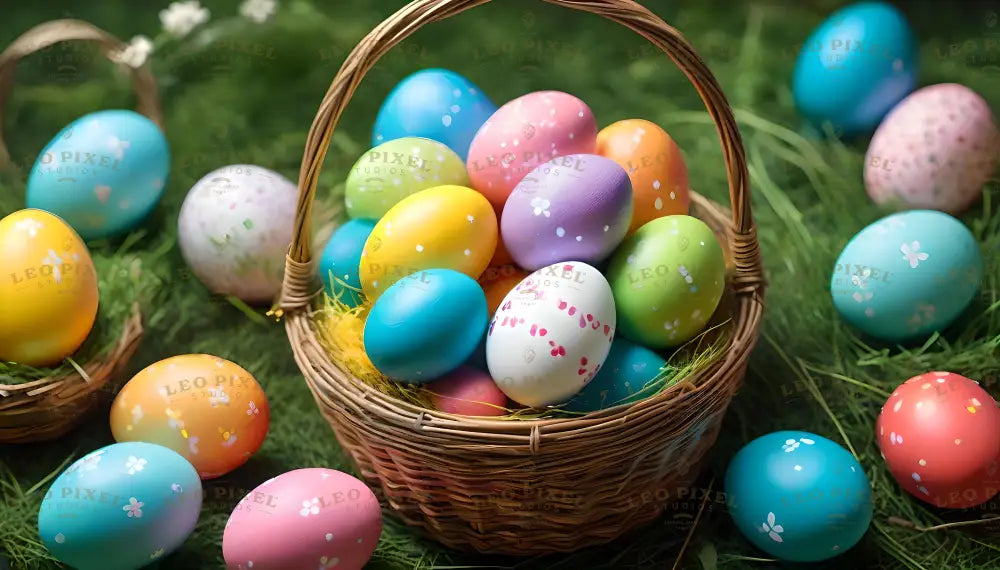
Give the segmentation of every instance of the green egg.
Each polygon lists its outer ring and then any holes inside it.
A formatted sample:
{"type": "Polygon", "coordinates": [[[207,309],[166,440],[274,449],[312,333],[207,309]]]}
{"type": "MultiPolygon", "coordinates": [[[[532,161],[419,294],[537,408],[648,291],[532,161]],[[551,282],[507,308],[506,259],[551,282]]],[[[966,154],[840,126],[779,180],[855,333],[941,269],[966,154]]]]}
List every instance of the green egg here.
{"type": "Polygon", "coordinates": [[[677,346],[693,338],[703,331],[719,303],[725,287],[725,262],[722,248],[712,230],[702,220],[686,215],[672,215],[655,219],[643,225],[620,245],[611,258],[606,274],[614,296],[618,318],[618,332],[627,338],[651,348],[663,348],[677,346]]]}
{"type": "Polygon", "coordinates": [[[469,180],[465,165],[459,156],[446,145],[430,139],[418,137],[404,137],[381,144],[369,150],[355,162],[346,181],[345,198],[348,215],[352,218],[380,219],[386,212],[405,197],[432,187],[444,185],[468,186],[469,180]]]}

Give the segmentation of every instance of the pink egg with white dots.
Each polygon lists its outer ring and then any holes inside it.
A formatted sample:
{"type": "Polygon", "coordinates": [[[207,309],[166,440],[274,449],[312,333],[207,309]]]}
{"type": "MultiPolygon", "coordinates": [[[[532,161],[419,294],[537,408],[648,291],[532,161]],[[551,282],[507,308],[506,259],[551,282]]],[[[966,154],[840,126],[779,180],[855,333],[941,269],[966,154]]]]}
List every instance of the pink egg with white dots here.
{"type": "Polygon", "coordinates": [[[223,555],[229,570],[332,568],[339,570],[361,570],[372,556],[382,531],[382,521],[379,503],[372,491],[360,480],[340,471],[321,468],[305,468],[287,472],[261,484],[240,501],[227,522],[223,537],[223,555]]]}
{"type": "Polygon", "coordinates": [[[597,127],[592,111],[582,100],[568,93],[550,90],[530,93],[510,101],[497,110],[480,128],[473,140],[468,153],[467,168],[472,187],[488,198],[498,214],[502,212],[506,200],[516,185],[537,166],[558,157],[574,154],[593,154],[596,148],[597,127]]]}
{"type": "Polygon", "coordinates": [[[988,103],[973,90],[959,84],[947,83],[925,87],[909,95],[888,114],[872,137],[865,159],[864,180],[867,191],[874,202],[909,209],[931,209],[957,214],[969,208],[980,198],[983,185],[990,179],[1000,160],[1000,132],[988,103]]]}
{"type": "Polygon", "coordinates": [[[968,508],[987,502],[1000,491],[1000,409],[994,399],[976,381],[950,372],[929,372],[910,379],[898,387],[887,400],[876,422],[877,441],[887,465],[900,486],[919,499],[941,508],[968,508]]]}

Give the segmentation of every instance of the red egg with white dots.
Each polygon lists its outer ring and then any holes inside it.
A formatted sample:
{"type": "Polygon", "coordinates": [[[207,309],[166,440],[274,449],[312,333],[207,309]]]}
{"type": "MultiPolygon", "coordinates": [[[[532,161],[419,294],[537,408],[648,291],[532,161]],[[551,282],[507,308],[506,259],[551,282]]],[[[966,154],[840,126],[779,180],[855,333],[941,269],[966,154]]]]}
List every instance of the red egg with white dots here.
{"type": "Polygon", "coordinates": [[[987,502],[1000,491],[1000,409],[994,399],[975,381],[951,372],[929,372],[907,380],[894,391],[885,404],[876,423],[877,441],[888,467],[899,484],[907,491],[923,501],[942,508],[968,508],[987,502]]]}

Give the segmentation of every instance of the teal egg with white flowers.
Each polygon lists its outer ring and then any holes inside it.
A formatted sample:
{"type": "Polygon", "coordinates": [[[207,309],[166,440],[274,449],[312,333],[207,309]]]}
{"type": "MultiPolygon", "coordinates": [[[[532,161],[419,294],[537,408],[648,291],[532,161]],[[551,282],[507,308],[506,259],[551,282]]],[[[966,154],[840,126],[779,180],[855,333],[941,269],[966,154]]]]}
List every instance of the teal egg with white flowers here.
{"type": "Polygon", "coordinates": [[[61,562],[79,570],[136,570],[165,557],[182,545],[195,528],[202,504],[203,490],[197,471],[183,456],[163,446],[142,442],[123,442],[106,446],[84,456],[71,465],[55,479],[43,499],[38,516],[39,535],[48,551],[61,562]]]}
{"type": "Polygon", "coordinates": [[[160,127],[143,115],[129,110],[104,110],[82,116],[63,128],[43,149],[36,160],[26,183],[26,207],[48,211],[62,218],[85,240],[117,237],[137,228],[151,213],[163,195],[169,173],[170,159],[168,143],[160,127]]]}
{"type": "Polygon", "coordinates": [[[849,241],[840,254],[834,266],[831,279],[831,292],[834,306],[844,320],[870,336],[889,342],[903,342],[925,337],[946,328],[959,317],[974,299],[980,287],[984,271],[983,259],[976,239],[961,221],[945,213],[931,210],[910,210],[889,215],[864,228],[849,241]]]}
{"type": "Polygon", "coordinates": [[[607,357],[596,375],[576,396],[560,407],[565,410],[577,412],[591,412],[637,401],[653,394],[654,390],[643,389],[658,377],[666,362],[661,356],[649,349],[620,337],[615,337],[607,357]]]}
{"type": "Polygon", "coordinates": [[[838,556],[856,545],[866,533],[873,515],[871,485],[859,461],[843,447],[826,438],[805,431],[777,431],[762,436],[745,445],[731,460],[725,476],[725,492],[727,508],[737,528],[753,544],[771,556],[789,562],[818,562],[838,556]]]}

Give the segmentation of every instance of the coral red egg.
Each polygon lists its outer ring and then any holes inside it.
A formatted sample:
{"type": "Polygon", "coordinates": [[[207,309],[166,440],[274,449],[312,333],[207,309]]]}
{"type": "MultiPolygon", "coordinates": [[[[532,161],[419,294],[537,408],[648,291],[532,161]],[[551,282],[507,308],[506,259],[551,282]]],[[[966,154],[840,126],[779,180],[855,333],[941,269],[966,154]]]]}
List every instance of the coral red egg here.
{"type": "Polygon", "coordinates": [[[997,463],[1000,453],[1000,409],[994,399],[973,380],[948,372],[929,372],[909,379],[895,390],[883,407],[876,424],[877,441],[888,466],[899,484],[910,493],[924,501],[939,507],[966,508],[982,504],[996,495],[1000,486],[997,463]]]}
{"type": "Polygon", "coordinates": [[[433,394],[432,399],[435,408],[448,413],[477,416],[494,416],[507,414],[507,398],[489,375],[482,371],[469,367],[461,367],[455,371],[427,385],[427,389],[433,394]]]}

